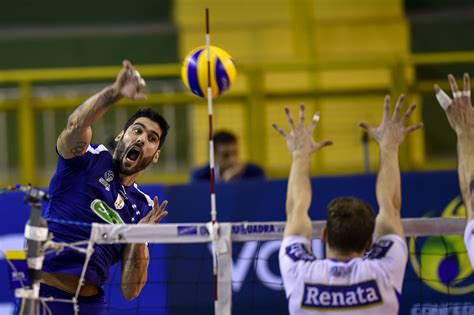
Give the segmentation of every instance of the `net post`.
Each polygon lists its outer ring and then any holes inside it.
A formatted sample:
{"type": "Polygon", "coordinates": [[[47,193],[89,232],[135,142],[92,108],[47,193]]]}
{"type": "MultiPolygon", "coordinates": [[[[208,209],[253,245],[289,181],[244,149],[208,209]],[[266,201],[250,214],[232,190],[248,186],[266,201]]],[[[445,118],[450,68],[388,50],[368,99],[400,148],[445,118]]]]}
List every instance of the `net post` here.
{"type": "Polygon", "coordinates": [[[17,185],[17,189],[25,192],[25,202],[29,204],[31,208],[30,217],[25,227],[24,235],[26,240],[26,251],[27,263],[31,279],[31,288],[23,288],[19,293],[23,295],[19,311],[20,315],[34,315],[39,314],[40,310],[39,294],[41,277],[40,273],[42,269],[45,256],[45,244],[48,239],[48,226],[46,221],[41,214],[41,201],[48,200],[49,196],[38,188],[30,185],[26,186],[17,185]]]}
{"type": "Polygon", "coordinates": [[[215,282],[215,295],[216,297],[214,307],[215,311],[215,315],[230,315],[232,306],[232,224],[228,223],[219,224],[210,222],[207,224],[212,244],[212,251],[214,266],[215,282]]]}

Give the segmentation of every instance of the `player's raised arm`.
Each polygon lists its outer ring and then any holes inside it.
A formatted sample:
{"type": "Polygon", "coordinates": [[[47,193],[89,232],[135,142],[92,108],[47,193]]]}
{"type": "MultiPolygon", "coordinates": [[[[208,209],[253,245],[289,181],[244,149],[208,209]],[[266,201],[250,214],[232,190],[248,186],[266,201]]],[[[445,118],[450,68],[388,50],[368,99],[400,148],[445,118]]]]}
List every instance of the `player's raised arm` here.
{"type": "Polygon", "coordinates": [[[288,183],[288,188],[286,206],[287,219],[284,234],[284,236],[297,235],[304,236],[310,240],[312,237],[312,226],[308,211],[311,203],[312,193],[310,178],[310,159],[313,153],[325,146],[333,144],[331,141],[315,142],[313,138],[313,133],[319,120],[319,113],[315,114],[310,124],[306,127],[304,126],[305,120],[305,110],[304,105],[301,105],[298,125],[295,124],[288,108],[284,108],[291,127],[289,134],[275,124],[272,125],[278,132],[286,138],[288,147],[292,155],[292,161],[288,183]]]}
{"type": "Polygon", "coordinates": [[[118,75],[114,84],[110,85],[88,99],[69,116],[67,124],[65,128],[57,139],[57,150],[62,157],[67,159],[82,155],[86,152],[92,138],[92,124],[98,120],[110,107],[113,104],[123,97],[127,97],[133,99],[143,99],[146,97],[140,92],[146,83],[128,60],[123,60],[123,68],[118,75]]]}
{"type": "Polygon", "coordinates": [[[453,100],[437,85],[435,85],[436,97],[441,106],[444,110],[450,124],[457,136],[458,166],[458,170],[460,189],[463,196],[467,212],[466,214],[468,221],[474,218],[473,209],[471,203],[470,183],[474,180],[474,112],[471,101],[470,80],[469,76],[466,72],[464,75],[464,84],[463,91],[460,91],[453,75],[449,74],[448,78],[453,94],[453,100]]]}
{"type": "Polygon", "coordinates": [[[474,112],[471,101],[470,77],[466,72],[464,75],[464,84],[463,91],[459,91],[455,78],[450,74],[448,78],[453,94],[453,100],[437,85],[435,85],[436,97],[441,106],[444,110],[451,126],[456,133],[457,137],[458,167],[458,173],[460,188],[466,208],[466,215],[467,223],[464,238],[467,250],[471,261],[471,264],[474,268],[474,184],[474,112]]]}
{"type": "Polygon", "coordinates": [[[399,114],[405,98],[402,94],[398,100],[392,117],[390,117],[390,96],[386,96],[384,103],[384,114],[382,122],[378,127],[372,127],[365,123],[359,124],[363,129],[367,130],[372,137],[376,140],[379,145],[380,151],[380,168],[377,180],[376,191],[377,199],[380,209],[376,219],[375,232],[375,239],[387,234],[396,234],[403,237],[404,235],[400,212],[401,208],[401,193],[399,161],[398,157],[400,144],[404,141],[406,135],[413,131],[422,127],[422,122],[405,128],[405,124],[416,107],[414,103],[400,120],[399,114]]]}

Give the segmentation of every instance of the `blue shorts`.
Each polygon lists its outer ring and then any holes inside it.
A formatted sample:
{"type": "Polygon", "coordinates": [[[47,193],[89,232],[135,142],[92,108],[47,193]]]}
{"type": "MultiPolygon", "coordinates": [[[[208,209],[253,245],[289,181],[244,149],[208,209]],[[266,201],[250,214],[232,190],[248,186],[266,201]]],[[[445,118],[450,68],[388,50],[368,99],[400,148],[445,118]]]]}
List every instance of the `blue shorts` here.
{"type": "MultiPolygon", "coordinates": [[[[102,291],[98,294],[87,297],[83,297],[79,296],[78,301],[80,315],[108,315],[107,307],[107,303],[104,296],[104,292],[102,291]]],[[[71,300],[74,295],[48,285],[41,284],[40,289],[40,297],[52,297],[60,299],[66,299],[71,300]]],[[[46,302],[53,315],[61,315],[74,314],[73,303],[57,302],[46,302]]],[[[15,314],[19,314],[19,310],[21,301],[17,299],[15,314]]],[[[40,310],[40,314],[43,314],[43,307],[41,305],[40,310]]]]}

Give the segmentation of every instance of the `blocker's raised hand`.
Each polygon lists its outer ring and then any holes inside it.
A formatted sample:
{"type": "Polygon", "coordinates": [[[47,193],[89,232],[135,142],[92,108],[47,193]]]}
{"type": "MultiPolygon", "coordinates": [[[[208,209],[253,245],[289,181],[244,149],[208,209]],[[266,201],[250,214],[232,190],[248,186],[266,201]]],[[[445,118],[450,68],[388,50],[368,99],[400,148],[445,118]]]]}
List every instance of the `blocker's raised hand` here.
{"type": "Polygon", "coordinates": [[[450,84],[453,96],[452,100],[436,83],[434,87],[436,93],[436,97],[439,103],[444,110],[451,126],[458,135],[462,134],[469,131],[474,132],[474,112],[471,101],[470,80],[469,74],[465,73],[464,76],[464,86],[462,91],[460,91],[453,75],[449,74],[448,76],[448,80],[450,84]]]}
{"type": "Polygon", "coordinates": [[[274,123],[272,125],[274,129],[286,138],[289,150],[294,154],[301,153],[310,155],[323,147],[334,144],[331,141],[327,140],[320,142],[316,142],[312,136],[320,118],[319,113],[316,113],[307,127],[304,126],[305,122],[305,108],[304,104],[300,104],[300,111],[298,126],[295,126],[293,118],[287,106],[285,108],[285,112],[289,122],[291,129],[289,133],[282,129],[274,123]]]}
{"type": "Polygon", "coordinates": [[[377,127],[371,127],[368,123],[364,122],[360,124],[360,127],[366,130],[379,144],[380,148],[397,148],[404,140],[406,135],[422,127],[423,123],[419,123],[406,127],[405,124],[411,115],[416,108],[415,104],[411,105],[403,117],[400,120],[399,114],[406,96],[401,95],[398,100],[392,117],[390,117],[390,96],[386,95],[384,102],[384,115],[381,124],[377,127]]]}

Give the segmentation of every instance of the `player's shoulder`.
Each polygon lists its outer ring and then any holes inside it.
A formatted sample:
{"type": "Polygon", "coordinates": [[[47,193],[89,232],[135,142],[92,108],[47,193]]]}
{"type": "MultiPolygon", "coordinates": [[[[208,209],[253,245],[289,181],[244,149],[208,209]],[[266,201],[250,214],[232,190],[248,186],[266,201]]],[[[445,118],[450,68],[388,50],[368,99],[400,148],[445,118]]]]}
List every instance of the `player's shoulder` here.
{"type": "Polygon", "coordinates": [[[70,175],[79,173],[84,172],[97,171],[101,172],[103,168],[110,168],[110,166],[113,162],[112,156],[105,146],[101,144],[90,144],[84,154],[70,158],[65,158],[57,151],[59,156],[57,172],[70,175]]]}
{"type": "Polygon", "coordinates": [[[84,159],[86,163],[84,170],[91,171],[101,172],[109,170],[112,168],[114,164],[112,154],[108,150],[103,144],[90,144],[86,151],[84,155],[84,159]]]}
{"type": "Polygon", "coordinates": [[[467,251],[471,264],[474,269],[474,219],[471,219],[466,225],[465,231],[464,234],[464,240],[467,251]]]}
{"type": "Polygon", "coordinates": [[[111,157],[112,155],[108,149],[102,144],[90,144],[88,148],[87,149],[86,154],[96,155],[103,156],[109,156],[111,157]]]}
{"type": "Polygon", "coordinates": [[[289,258],[291,261],[296,262],[302,261],[306,262],[315,261],[316,259],[315,255],[311,250],[311,241],[303,236],[295,236],[286,236],[283,240],[281,244],[280,253],[280,259],[283,259],[285,257],[289,258]]]}
{"type": "MultiPolygon", "coordinates": [[[[384,258],[391,252],[401,253],[408,254],[408,248],[405,239],[398,235],[394,234],[388,234],[378,238],[374,243],[369,251],[365,254],[364,258],[369,260],[380,259],[384,258]]],[[[404,259],[405,255],[401,255],[399,259],[404,259]]]]}
{"type": "Polygon", "coordinates": [[[474,234],[474,219],[472,219],[467,222],[465,229],[465,233],[464,237],[467,238],[472,238],[472,237],[474,234]]]}

